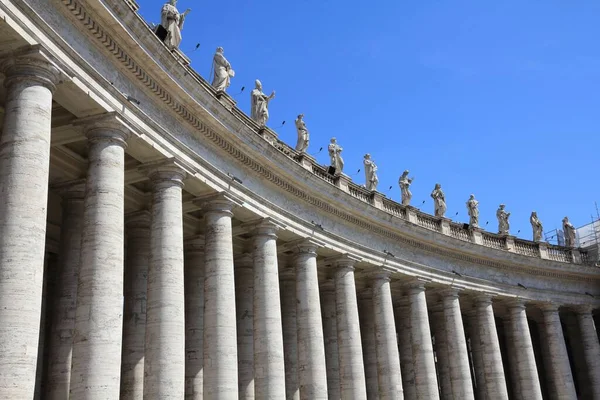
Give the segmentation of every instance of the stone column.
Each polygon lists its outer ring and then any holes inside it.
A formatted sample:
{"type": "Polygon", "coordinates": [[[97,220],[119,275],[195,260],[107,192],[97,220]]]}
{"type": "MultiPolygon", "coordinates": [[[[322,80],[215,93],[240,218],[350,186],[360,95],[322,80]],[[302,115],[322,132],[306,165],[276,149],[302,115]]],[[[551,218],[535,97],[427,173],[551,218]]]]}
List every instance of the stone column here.
{"type": "Polygon", "coordinates": [[[440,398],[444,400],[448,399],[453,400],[454,398],[452,388],[452,380],[450,368],[450,358],[455,356],[449,352],[448,340],[450,340],[446,326],[443,309],[443,301],[429,308],[429,320],[433,338],[432,342],[435,356],[438,381],[440,389],[440,398]]]}
{"type": "MultiPolygon", "coordinates": [[[[403,386],[404,397],[407,399],[416,399],[417,395],[415,383],[413,347],[411,341],[411,332],[410,309],[407,298],[404,295],[400,300],[398,305],[395,309],[396,324],[398,336],[400,358],[403,386]]],[[[372,398],[369,394],[368,399],[372,398]]]]}
{"type": "Polygon", "coordinates": [[[404,399],[400,366],[400,362],[391,292],[390,285],[390,275],[386,272],[380,272],[374,276],[372,283],[373,295],[373,310],[375,326],[375,335],[377,358],[379,390],[379,399],[404,399]]]}
{"type": "Polygon", "coordinates": [[[477,327],[474,330],[476,333],[477,349],[481,359],[480,365],[476,364],[476,368],[482,370],[483,379],[478,381],[478,385],[483,386],[483,392],[487,399],[508,400],[508,395],[503,364],[495,321],[494,312],[491,297],[485,294],[481,294],[474,297],[477,327]]]}
{"type": "Polygon", "coordinates": [[[253,258],[251,254],[246,253],[240,256],[235,259],[235,279],[237,326],[238,374],[239,399],[244,400],[251,400],[255,398],[254,343],[254,283],[253,258]]]}
{"type": "Polygon", "coordinates": [[[561,323],[557,304],[544,304],[540,306],[543,316],[543,323],[542,327],[545,333],[546,345],[548,349],[545,359],[545,364],[549,375],[551,387],[549,391],[550,397],[554,400],[568,400],[577,398],[572,374],[561,323]]]}
{"type": "Polygon", "coordinates": [[[150,259],[150,232],[151,214],[147,211],[140,211],[126,216],[125,222],[127,247],[124,280],[125,280],[122,357],[120,399],[125,400],[143,400],[146,321],[147,285],[148,270],[150,259]]]}
{"type": "Polygon", "coordinates": [[[525,304],[522,300],[516,300],[508,303],[508,316],[507,320],[512,353],[514,363],[511,367],[516,385],[515,395],[517,400],[541,400],[542,396],[529,327],[527,319],[525,304]]]}
{"type": "Polygon", "coordinates": [[[323,329],[325,349],[327,380],[327,390],[328,398],[337,400],[341,397],[340,386],[340,372],[337,329],[336,313],[335,289],[333,280],[327,280],[320,283],[321,309],[323,321],[323,329]]]}
{"type": "Polygon", "coordinates": [[[327,399],[327,376],[324,345],[324,339],[320,306],[319,287],[316,258],[319,244],[311,240],[307,240],[297,244],[297,251],[293,259],[296,271],[298,343],[298,361],[300,392],[300,397],[304,399],[319,400],[327,399]]]}
{"type": "Polygon", "coordinates": [[[298,379],[298,351],[296,313],[296,278],[294,268],[286,268],[280,275],[281,300],[283,339],[285,362],[286,386],[286,400],[300,400],[300,393],[298,379]]]}
{"type": "Polygon", "coordinates": [[[147,298],[147,312],[144,371],[144,397],[161,399],[182,399],[185,394],[185,319],[183,230],[182,191],[185,171],[172,160],[168,160],[141,166],[140,170],[149,176],[152,186],[152,211],[150,261],[148,273],[147,298]]]}
{"type": "Polygon", "coordinates": [[[58,269],[58,276],[55,280],[55,297],[52,308],[53,312],[53,319],[49,343],[47,381],[45,398],[51,400],[61,400],[69,397],[72,347],[75,323],[75,316],[80,255],[83,220],[85,180],[71,182],[52,188],[62,194],[62,214],[58,269]]]}
{"type": "Polygon", "coordinates": [[[416,280],[408,284],[408,292],[410,311],[410,325],[411,341],[413,349],[413,358],[415,382],[415,388],[418,399],[439,399],[439,394],[433,352],[425,291],[425,282],[420,280],[416,280]]]}
{"type": "Polygon", "coordinates": [[[590,384],[589,393],[596,399],[600,399],[600,343],[597,336],[595,324],[593,319],[591,306],[580,306],[575,308],[578,323],[580,332],[586,366],[590,384]]]}
{"type": "Polygon", "coordinates": [[[354,265],[359,259],[346,255],[335,259],[335,273],[334,271],[337,332],[340,373],[341,399],[348,400],[359,400],[367,398],[366,389],[365,373],[362,350],[361,337],[354,271],[354,265]]]}
{"type": "Polygon", "coordinates": [[[118,398],[120,390],[123,306],[124,247],[124,152],[129,132],[114,113],[79,121],[83,126],[89,140],[88,167],[84,205],[84,221],[81,246],[81,258],[78,285],[74,343],[73,348],[70,399],[97,399],[118,398]]]}
{"type": "Polygon", "coordinates": [[[449,372],[453,398],[466,400],[470,399],[474,399],[474,394],[466,342],[463,322],[460,308],[458,290],[454,288],[449,288],[440,293],[442,298],[445,330],[447,336],[446,343],[448,355],[449,372]]]}
{"type": "Polygon", "coordinates": [[[184,253],[185,321],[185,350],[186,354],[185,369],[185,400],[203,400],[203,372],[204,364],[203,360],[204,302],[204,248],[205,240],[203,236],[199,236],[186,242],[184,253]]]}
{"type": "Polygon", "coordinates": [[[256,226],[254,232],[254,250],[253,254],[254,274],[254,359],[255,381],[255,396],[259,399],[270,399],[283,400],[285,396],[285,368],[280,301],[276,235],[281,226],[266,218],[256,226]]]}
{"type": "Polygon", "coordinates": [[[58,78],[58,70],[40,54],[30,52],[2,60],[0,68],[5,75],[6,98],[3,128],[0,137],[0,239],[0,331],[0,393],[6,398],[24,399],[33,398],[34,394],[42,294],[49,174],[52,98],[58,78]]]}
{"type": "Polygon", "coordinates": [[[360,294],[359,301],[359,313],[361,336],[364,365],[367,396],[368,399],[377,399],[379,396],[379,390],[377,360],[377,354],[375,338],[375,327],[373,309],[372,289],[366,289],[360,294]]]}
{"type": "Polygon", "coordinates": [[[204,347],[204,400],[208,400],[228,398],[235,399],[238,394],[238,371],[236,321],[236,302],[234,278],[233,248],[231,219],[233,215],[232,209],[241,203],[230,194],[221,193],[208,198],[198,200],[204,210],[205,230],[205,272],[204,347]]]}

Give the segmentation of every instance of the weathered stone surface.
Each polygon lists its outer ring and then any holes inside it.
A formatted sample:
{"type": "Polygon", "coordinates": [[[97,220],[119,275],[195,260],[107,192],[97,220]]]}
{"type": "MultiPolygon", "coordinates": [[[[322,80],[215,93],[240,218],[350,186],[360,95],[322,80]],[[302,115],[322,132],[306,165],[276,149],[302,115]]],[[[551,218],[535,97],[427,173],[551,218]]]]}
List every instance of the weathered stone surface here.
{"type": "Polygon", "coordinates": [[[367,399],[378,399],[379,393],[377,354],[375,336],[375,326],[373,308],[372,290],[370,289],[361,293],[359,300],[359,312],[361,336],[365,373],[365,378],[367,394],[367,399]]]}
{"type": "Polygon", "coordinates": [[[339,399],[341,395],[340,388],[340,369],[337,328],[336,313],[335,290],[334,282],[331,280],[321,282],[320,288],[321,308],[323,323],[323,331],[326,363],[327,379],[327,393],[329,399],[339,399]]]}
{"type": "Polygon", "coordinates": [[[254,360],[254,283],[253,260],[252,255],[247,253],[235,259],[236,304],[237,334],[237,345],[238,355],[237,359],[238,367],[238,373],[239,399],[246,400],[250,400],[255,398],[254,360]]]}
{"type": "Polygon", "coordinates": [[[280,276],[281,300],[284,353],[285,361],[286,387],[286,400],[299,400],[300,396],[298,372],[298,350],[297,331],[296,308],[296,278],[294,269],[288,266],[280,276]]]}

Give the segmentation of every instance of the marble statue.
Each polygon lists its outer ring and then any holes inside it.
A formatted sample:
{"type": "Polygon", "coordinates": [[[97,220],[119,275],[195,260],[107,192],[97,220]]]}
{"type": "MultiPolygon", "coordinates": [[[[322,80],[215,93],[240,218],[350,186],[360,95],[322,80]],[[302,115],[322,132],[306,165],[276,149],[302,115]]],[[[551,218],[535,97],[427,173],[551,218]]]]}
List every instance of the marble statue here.
{"type": "Polygon", "coordinates": [[[165,4],[163,6],[161,12],[161,26],[166,32],[163,40],[169,49],[173,50],[178,49],[182,39],[181,32],[185,18],[192,9],[186,9],[182,14],[176,9],[177,0],[170,0],[165,4]]]}
{"type": "Polygon", "coordinates": [[[343,148],[337,144],[336,138],[332,138],[328,147],[329,157],[330,155],[330,164],[335,170],[335,175],[339,175],[343,172],[344,164],[343,158],[341,157],[341,153],[343,150],[343,148]]]}
{"type": "Polygon", "coordinates": [[[563,229],[565,244],[566,247],[572,248],[576,247],[576,233],[575,228],[572,223],[571,224],[568,218],[569,217],[564,217],[563,222],[562,220],[563,225],[563,229]]]}
{"type": "Polygon", "coordinates": [[[309,132],[303,119],[304,115],[300,114],[295,121],[295,124],[297,132],[297,142],[295,150],[301,153],[306,152],[309,144],[309,132]]]}
{"type": "Polygon", "coordinates": [[[224,50],[222,47],[218,47],[213,58],[213,77],[212,86],[218,91],[225,91],[230,85],[230,79],[234,77],[235,73],[227,59],[223,56],[224,50]]]}
{"type": "Polygon", "coordinates": [[[530,221],[532,227],[533,233],[533,240],[534,242],[538,242],[542,241],[543,227],[542,223],[539,219],[537,215],[536,211],[531,212],[530,221]]]}
{"type": "Polygon", "coordinates": [[[366,153],[364,157],[365,178],[366,182],[365,186],[366,186],[367,190],[371,191],[375,191],[377,189],[378,181],[377,170],[377,166],[371,158],[370,154],[366,153]]]}
{"type": "Polygon", "coordinates": [[[434,201],[434,215],[437,217],[444,217],[446,212],[447,208],[445,200],[445,196],[443,192],[439,183],[436,183],[435,187],[431,194],[434,201]]]}
{"type": "Polygon", "coordinates": [[[505,210],[505,206],[504,204],[500,204],[499,209],[498,209],[496,214],[498,221],[498,233],[502,235],[508,235],[509,233],[509,221],[510,213],[506,212],[505,210]]]}
{"type": "Polygon", "coordinates": [[[469,218],[469,223],[470,227],[479,227],[479,212],[478,205],[479,203],[475,198],[473,194],[471,194],[469,199],[466,204],[468,212],[469,218]]]}
{"type": "Polygon", "coordinates": [[[406,206],[409,205],[412,198],[412,194],[409,188],[414,178],[408,178],[409,170],[405,170],[399,179],[398,183],[400,187],[401,191],[402,204],[406,206]]]}
{"type": "Polygon", "coordinates": [[[262,91],[262,84],[259,80],[255,80],[255,89],[251,93],[251,118],[261,126],[265,126],[267,122],[269,117],[268,106],[269,102],[275,97],[275,91],[272,91],[271,95],[267,96],[262,91]]]}

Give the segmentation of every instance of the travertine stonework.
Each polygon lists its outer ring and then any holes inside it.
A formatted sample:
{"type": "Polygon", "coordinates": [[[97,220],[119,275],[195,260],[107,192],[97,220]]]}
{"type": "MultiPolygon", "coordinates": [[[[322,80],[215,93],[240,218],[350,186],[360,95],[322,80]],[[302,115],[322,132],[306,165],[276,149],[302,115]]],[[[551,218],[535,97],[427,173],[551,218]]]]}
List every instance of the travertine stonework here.
{"type": "Polygon", "coordinates": [[[401,177],[402,205],[378,192],[374,165],[370,165],[364,188],[343,173],[342,149],[334,139],[328,148],[334,170],[324,168],[306,152],[308,134],[300,116],[296,123],[301,141],[296,150],[278,139],[276,132],[266,127],[269,99],[258,87],[253,120],[223,91],[230,76],[226,63],[215,88],[190,67],[188,58],[171,41],[165,45],[139,16],[135,0],[84,1],[80,0],[11,0],[0,3],[0,64],[5,91],[0,100],[3,122],[0,137],[0,398],[77,399],[407,399],[600,399],[600,346],[596,329],[600,307],[600,272],[572,239],[566,248],[543,242],[534,220],[534,242],[511,236],[503,225],[501,235],[479,229],[477,204],[470,202],[470,228],[445,218],[445,197],[439,184],[432,193],[437,217],[411,207],[408,170],[401,177]],[[56,272],[47,266],[58,260],[56,272]]]}

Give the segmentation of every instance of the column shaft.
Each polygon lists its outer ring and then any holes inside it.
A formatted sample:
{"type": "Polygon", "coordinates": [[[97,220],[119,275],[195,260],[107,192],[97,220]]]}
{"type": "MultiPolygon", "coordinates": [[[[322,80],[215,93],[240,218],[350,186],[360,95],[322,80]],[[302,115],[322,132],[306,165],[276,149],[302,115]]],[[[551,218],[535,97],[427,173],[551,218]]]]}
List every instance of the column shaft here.
{"type": "Polygon", "coordinates": [[[147,280],[150,250],[150,228],[151,214],[146,211],[141,211],[126,217],[126,237],[127,245],[125,271],[124,315],[123,322],[123,339],[120,399],[125,400],[143,400],[146,321],[147,287],[147,280]]]}
{"type": "Polygon", "coordinates": [[[490,296],[484,296],[475,297],[476,318],[477,326],[475,330],[477,334],[475,339],[478,344],[473,348],[477,348],[481,361],[481,365],[476,364],[476,368],[482,370],[483,379],[478,381],[478,385],[483,386],[483,393],[485,393],[485,399],[494,400],[508,400],[508,394],[499,340],[496,327],[493,306],[490,296]]]}
{"type": "Polygon", "coordinates": [[[255,380],[255,396],[260,399],[284,400],[285,396],[285,368],[279,287],[276,235],[279,226],[268,220],[264,220],[257,227],[254,233],[254,251],[253,255],[254,273],[254,358],[255,380]]]}
{"type": "Polygon", "coordinates": [[[335,276],[335,291],[338,343],[341,389],[341,400],[366,400],[366,384],[362,350],[361,337],[355,281],[353,265],[354,261],[349,260],[352,264],[338,260],[335,276]]]}
{"type": "Polygon", "coordinates": [[[514,363],[511,367],[514,373],[514,379],[517,383],[516,386],[515,395],[518,400],[541,400],[542,396],[529,327],[524,303],[520,302],[514,302],[509,305],[508,327],[514,363]]]}
{"type": "Polygon", "coordinates": [[[254,357],[254,283],[253,260],[251,254],[245,254],[235,260],[235,266],[237,329],[238,371],[239,399],[244,400],[251,400],[255,398],[255,380],[254,357]]]}
{"type": "Polygon", "coordinates": [[[411,340],[413,348],[413,356],[415,383],[415,387],[418,399],[430,400],[435,399],[439,399],[439,394],[433,352],[424,284],[421,282],[416,282],[410,287],[409,292],[411,340]]]}
{"type": "Polygon", "coordinates": [[[373,287],[373,310],[375,322],[375,335],[378,371],[379,395],[380,399],[404,399],[403,395],[402,380],[400,368],[400,360],[396,335],[396,331],[390,285],[390,277],[386,274],[379,274],[374,279],[372,283],[373,287]]]}
{"type": "Polygon", "coordinates": [[[324,339],[320,306],[319,287],[316,259],[316,245],[310,242],[303,242],[300,246],[294,259],[296,273],[297,299],[298,349],[298,360],[300,391],[301,398],[315,400],[327,400],[327,376],[324,345],[324,339]]]}
{"type": "Polygon", "coordinates": [[[51,64],[29,57],[21,57],[3,61],[0,67],[6,76],[4,85],[7,89],[3,127],[0,139],[0,350],[0,393],[7,398],[33,398],[35,382],[43,279],[50,150],[52,96],[57,78],[57,71],[51,64]]]}
{"type": "MultiPolygon", "coordinates": [[[[411,333],[410,308],[407,304],[402,304],[395,309],[396,325],[398,333],[399,349],[402,377],[404,397],[407,399],[413,399],[417,398],[415,383],[413,347],[411,341],[411,333]]],[[[403,298],[403,303],[407,299],[403,298]]]]}
{"type": "Polygon", "coordinates": [[[204,396],[206,400],[229,398],[235,399],[238,394],[238,369],[237,356],[236,309],[233,254],[232,231],[231,219],[233,215],[231,211],[235,204],[228,196],[221,194],[204,204],[205,213],[204,217],[206,225],[205,234],[205,285],[204,346],[204,396]]]}
{"type": "Polygon", "coordinates": [[[71,361],[74,331],[78,279],[84,206],[83,201],[85,186],[85,182],[78,182],[58,189],[63,194],[62,205],[62,215],[58,270],[59,274],[56,280],[55,298],[53,304],[53,318],[49,344],[46,399],[51,400],[61,400],[69,397],[71,366],[71,361]]]}
{"type": "Polygon", "coordinates": [[[203,360],[204,322],[204,245],[205,239],[201,237],[189,242],[187,248],[184,252],[185,320],[185,350],[186,354],[185,369],[185,400],[203,400],[203,374],[204,364],[203,360]]]}
{"type": "Polygon", "coordinates": [[[106,116],[89,121],[85,131],[89,139],[88,168],[84,206],[84,221],[81,246],[81,258],[78,284],[72,364],[70,398],[88,400],[118,398],[120,390],[123,302],[124,250],[124,155],[125,143],[128,133],[113,116],[106,116]]]}
{"type": "Polygon", "coordinates": [[[429,310],[429,316],[430,326],[433,336],[433,346],[435,357],[438,378],[438,382],[440,387],[440,398],[446,400],[446,399],[453,400],[452,381],[450,367],[450,358],[454,356],[449,350],[448,342],[449,338],[447,332],[443,309],[438,309],[434,310],[429,310]]]}
{"type": "Polygon", "coordinates": [[[337,400],[341,397],[340,386],[340,370],[337,331],[335,292],[336,291],[331,280],[324,282],[321,286],[321,309],[323,321],[323,329],[325,349],[327,380],[327,388],[328,398],[337,400]]]}
{"type": "Polygon", "coordinates": [[[296,280],[295,273],[292,268],[289,268],[286,274],[280,277],[283,338],[285,362],[286,386],[286,400],[300,400],[300,395],[298,377],[298,345],[297,334],[296,311],[296,280]]]}
{"type": "Polygon", "coordinates": [[[377,350],[375,338],[375,326],[373,308],[372,289],[362,293],[359,302],[359,313],[361,336],[365,374],[366,387],[368,399],[378,399],[379,395],[378,370],[377,357],[377,350]]]}
{"type": "Polygon", "coordinates": [[[444,313],[444,320],[446,335],[446,343],[448,355],[450,378],[453,398],[460,399],[474,399],[474,394],[471,376],[464,329],[460,307],[458,292],[452,288],[442,293],[442,298],[444,313]]]}
{"type": "Polygon", "coordinates": [[[593,396],[593,399],[600,399],[600,343],[597,336],[596,329],[592,315],[592,311],[591,307],[582,307],[577,310],[577,319],[579,326],[584,353],[590,385],[589,393],[593,396]]]}
{"type": "Polygon", "coordinates": [[[552,386],[549,391],[550,397],[554,400],[571,400],[577,398],[566,346],[559,314],[558,307],[550,304],[546,304],[541,307],[543,316],[543,326],[548,352],[545,356],[547,371],[550,376],[550,382],[552,386]]]}
{"type": "Polygon", "coordinates": [[[149,175],[152,185],[152,212],[150,261],[147,285],[147,311],[144,370],[144,397],[162,399],[182,399],[185,394],[185,320],[183,231],[182,190],[185,172],[172,162],[168,161],[140,168],[149,175]]]}

